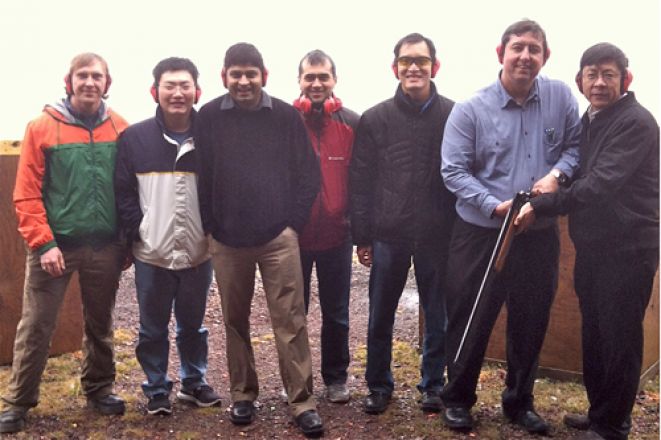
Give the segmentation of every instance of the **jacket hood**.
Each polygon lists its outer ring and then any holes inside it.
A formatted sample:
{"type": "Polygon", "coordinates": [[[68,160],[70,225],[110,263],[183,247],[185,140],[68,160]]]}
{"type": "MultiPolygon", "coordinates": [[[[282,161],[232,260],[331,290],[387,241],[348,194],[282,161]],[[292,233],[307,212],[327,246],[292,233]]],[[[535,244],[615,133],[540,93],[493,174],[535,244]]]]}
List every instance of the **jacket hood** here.
{"type": "MultiPolygon", "coordinates": [[[[47,113],[57,120],[66,123],[73,124],[77,123],[77,119],[69,110],[66,104],[67,97],[61,99],[52,104],[46,104],[43,111],[47,113]]],[[[100,122],[105,121],[109,116],[107,107],[104,101],[102,101],[100,106],[99,113],[101,115],[100,122]]]]}

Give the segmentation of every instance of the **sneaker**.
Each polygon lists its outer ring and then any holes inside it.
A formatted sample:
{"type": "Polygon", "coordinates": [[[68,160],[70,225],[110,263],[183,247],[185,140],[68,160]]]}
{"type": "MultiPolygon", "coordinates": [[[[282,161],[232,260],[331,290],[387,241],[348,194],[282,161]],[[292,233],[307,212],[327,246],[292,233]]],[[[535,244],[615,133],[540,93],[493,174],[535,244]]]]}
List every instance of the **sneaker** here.
{"type": "Polygon", "coordinates": [[[441,411],[443,404],[441,399],[440,392],[435,390],[430,390],[422,393],[421,400],[421,408],[423,412],[430,412],[437,413],[441,411]]]}
{"type": "Polygon", "coordinates": [[[0,413],[0,433],[15,433],[23,430],[25,424],[27,413],[29,409],[28,407],[15,406],[11,406],[0,413]]]}
{"type": "Polygon", "coordinates": [[[147,410],[148,414],[153,415],[169,415],[172,413],[172,409],[168,394],[160,393],[155,395],[150,398],[147,406],[147,410]]]}
{"type": "Polygon", "coordinates": [[[177,398],[180,400],[192,403],[199,407],[209,407],[221,404],[221,397],[214,391],[212,387],[206,384],[204,384],[192,391],[180,390],[177,394],[177,398]]]}
{"type": "Polygon", "coordinates": [[[331,384],[326,387],[326,398],[329,402],[336,403],[346,403],[350,400],[351,396],[350,392],[346,384],[342,383],[343,384],[331,384]]]}

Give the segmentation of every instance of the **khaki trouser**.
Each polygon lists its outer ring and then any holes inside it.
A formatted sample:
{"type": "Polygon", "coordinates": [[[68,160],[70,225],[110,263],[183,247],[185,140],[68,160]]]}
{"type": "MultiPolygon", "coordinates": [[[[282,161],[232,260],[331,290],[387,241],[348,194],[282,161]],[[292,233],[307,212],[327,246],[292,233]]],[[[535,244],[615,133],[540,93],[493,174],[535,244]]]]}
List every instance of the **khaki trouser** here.
{"type": "Polygon", "coordinates": [[[115,366],[113,354],[113,339],[112,316],[121,268],[125,254],[124,247],[117,243],[112,243],[98,250],[85,246],[63,252],[66,269],[61,277],[53,277],[41,268],[39,253],[28,251],[21,321],[18,325],[15,341],[11,376],[7,392],[2,400],[14,406],[35,407],[39,399],[39,385],[47,361],[50,344],[66,289],[73,272],[77,271],[79,275],[84,328],[81,382],[84,393],[89,397],[111,393],[115,379],[115,366]]]}
{"type": "Polygon", "coordinates": [[[259,265],[275,338],[281,376],[288,395],[288,402],[295,417],[307,410],[316,409],[312,391],[311,357],[306,323],[301,266],[296,231],[287,227],[279,236],[262,246],[243,248],[231,248],[211,239],[210,249],[219,286],[227,340],[226,352],[230,376],[230,392],[233,401],[248,400],[253,401],[258,397],[259,389],[250,334],[249,319],[254,291],[255,266],[259,265]]]}

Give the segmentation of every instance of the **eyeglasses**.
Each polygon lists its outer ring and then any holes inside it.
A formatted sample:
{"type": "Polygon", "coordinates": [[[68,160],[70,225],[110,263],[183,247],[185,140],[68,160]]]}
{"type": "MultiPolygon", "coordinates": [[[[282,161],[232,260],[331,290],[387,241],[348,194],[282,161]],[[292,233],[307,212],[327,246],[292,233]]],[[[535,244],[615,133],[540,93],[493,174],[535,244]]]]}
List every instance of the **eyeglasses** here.
{"type": "Polygon", "coordinates": [[[166,82],[159,85],[164,90],[168,92],[174,92],[178,89],[183,93],[187,93],[194,89],[194,84],[190,82],[187,81],[178,83],[172,82],[166,82]]]}
{"type": "Polygon", "coordinates": [[[404,68],[409,68],[413,63],[419,68],[424,68],[428,67],[433,63],[430,57],[423,56],[417,57],[413,57],[403,56],[398,58],[397,59],[397,63],[399,67],[404,68]]]}
{"type": "Polygon", "coordinates": [[[325,82],[330,80],[331,79],[331,75],[327,73],[323,73],[317,74],[310,73],[303,76],[303,80],[307,82],[313,82],[318,79],[321,82],[325,82]]]}

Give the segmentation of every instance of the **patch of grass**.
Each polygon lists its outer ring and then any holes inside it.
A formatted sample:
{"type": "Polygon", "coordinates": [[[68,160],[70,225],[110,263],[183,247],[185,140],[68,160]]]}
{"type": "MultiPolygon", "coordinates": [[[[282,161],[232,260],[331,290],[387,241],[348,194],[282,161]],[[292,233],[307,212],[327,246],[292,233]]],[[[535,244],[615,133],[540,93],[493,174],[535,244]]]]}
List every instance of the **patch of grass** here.
{"type": "Polygon", "coordinates": [[[185,432],[177,432],[175,436],[176,440],[195,440],[199,439],[204,438],[201,433],[197,432],[183,431],[185,432]]]}

